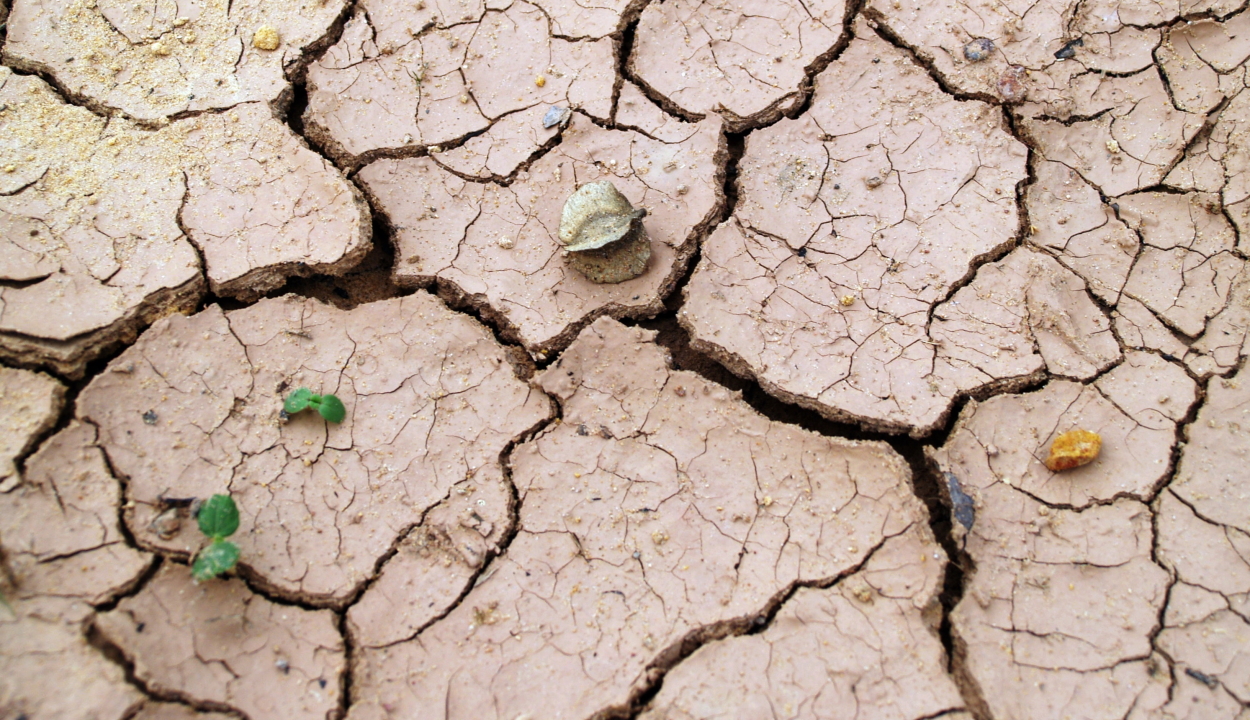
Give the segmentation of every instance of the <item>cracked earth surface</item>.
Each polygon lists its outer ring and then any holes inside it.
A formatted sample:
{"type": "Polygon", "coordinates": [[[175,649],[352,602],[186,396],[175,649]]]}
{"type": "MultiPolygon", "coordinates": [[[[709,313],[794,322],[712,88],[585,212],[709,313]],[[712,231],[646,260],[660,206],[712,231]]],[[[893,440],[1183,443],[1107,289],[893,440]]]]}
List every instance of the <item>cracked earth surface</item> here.
{"type": "Polygon", "coordinates": [[[1250,716],[1250,472],[1250,7],[1233,0],[818,0],[481,0],[97,0],[0,0],[0,683],[0,719],[156,720],[306,718],[478,720],[767,718],[1244,720],[1250,716]],[[616,284],[593,283],[573,266],[560,239],[563,203],[580,185],[607,180],[638,209],[651,253],[640,275],[616,284]],[[239,566],[225,577],[196,584],[187,565],[203,544],[192,500],[228,492],[240,507],[239,566]],[[342,424],[282,412],[282,399],[298,386],[339,396],[349,411],[342,424]],[[1048,470],[1051,444],[1073,429],[1100,435],[1098,457],[1073,470],[1048,470]]]}

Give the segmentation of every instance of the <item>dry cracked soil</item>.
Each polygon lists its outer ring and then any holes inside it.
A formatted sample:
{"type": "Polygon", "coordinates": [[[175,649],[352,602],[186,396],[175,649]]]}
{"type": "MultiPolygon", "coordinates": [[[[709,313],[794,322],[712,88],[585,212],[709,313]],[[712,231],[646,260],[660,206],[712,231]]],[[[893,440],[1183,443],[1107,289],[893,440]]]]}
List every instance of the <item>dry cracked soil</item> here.
{"type": "Polygon", "coordinates": [[[795,720],[1250,720],[1250,3],[1232,0],[337,0],[0,0],[0,720],[795,720]],[[592,282],[561,238],[564,202],[581,185],[608,180],[643,216],[641,273],[617,283],[592,282]],[[189,564],[203,546],[195,500],[228,493],[240,508],[239,565],[222,577],[196,583],[189,564]],[[1052,472],[1050,446],[1074,429],[1097,433],[1102,445],[1092,463],[1052,472]],[[296,387],[337,395],[348,408],[343,423],[282,409],[296,387]]]}

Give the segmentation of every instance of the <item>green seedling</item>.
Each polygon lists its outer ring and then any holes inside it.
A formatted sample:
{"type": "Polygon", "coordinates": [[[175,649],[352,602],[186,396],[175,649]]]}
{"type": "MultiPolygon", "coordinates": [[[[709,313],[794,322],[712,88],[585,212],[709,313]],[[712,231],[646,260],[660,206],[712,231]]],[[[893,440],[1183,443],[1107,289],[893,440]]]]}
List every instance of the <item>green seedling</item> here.
{"type": "Polygon", "coordinates": [[[333,423],[340,423],[345,419],[346,409],[341,400],[332,394],[319,395],[313,394],[307,387],[300,387],[290,394],[284,401],[284,410],[289,415],[293,415],[310,407],[317,410],[324,419],[333,423]]]}
{"type": "Polygon", "coordinates": [[[239,524],[239,512],[233,499],[227,495],[217,494],[208,499],[200,508],[197,518],[200,531],[210,539],[210,543],[199,552],[192,566],[192,574],[195,581],[199,582],[211,579],[231,570],[236,566],[240,554],[239,547],[225,539],[237,531],[239,524]]]}

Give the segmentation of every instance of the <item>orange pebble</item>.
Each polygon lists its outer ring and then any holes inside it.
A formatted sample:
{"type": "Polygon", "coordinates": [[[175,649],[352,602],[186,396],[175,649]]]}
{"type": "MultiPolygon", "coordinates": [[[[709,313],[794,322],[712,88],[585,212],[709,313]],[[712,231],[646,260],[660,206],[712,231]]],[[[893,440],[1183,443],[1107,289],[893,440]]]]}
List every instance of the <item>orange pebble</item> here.
{"type": "Polygon", "coordinates": [[[1050,470],[1057,472],[1071,469],[1085,465],[1096,459],[1101,449],[1101,438],[1097,433],[1078,429],[1066,432],[1058,436],[1054,441],[1051,447],[1049,456],[1045,463],[1050,470]]]}

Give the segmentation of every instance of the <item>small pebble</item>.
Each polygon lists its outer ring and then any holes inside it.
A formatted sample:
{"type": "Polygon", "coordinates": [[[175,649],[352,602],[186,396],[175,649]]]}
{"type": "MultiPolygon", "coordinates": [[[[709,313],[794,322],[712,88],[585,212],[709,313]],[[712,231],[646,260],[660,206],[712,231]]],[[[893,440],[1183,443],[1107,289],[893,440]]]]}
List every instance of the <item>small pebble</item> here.
{"type": "Polygon", "coordinates": [[[545,129],[549,129],[557,125],[561,125],[566,124],[569,110],[552,104],[548,109],[543,118],[542,124],[545,129]]]}
{"type": "Polygon", "coordinates": [[[540,75],[535,78],[535,85],[540,88],[545,86],[546,80],[544,76],[540,75]]]}
{"type": "Polygon", "coordinates": [[[265,25],[257,29],[253,37],[253,45],[258,49],[268,51],[272,51],[278,49],[280,42],[280,38],[277,30],[271,26],[265,25]]]}
{"type": "Polygon", "coordinates": [[[865,183],[869,189],[874,189],[880,186],[884,183],[884,179],[878,175],[873,175],[865,178],[865,183]]]}
{"type": "Polygon", "coordinates": [[[175,507],[173,508],[167,508],[149,523],[149,529],[157,535],[161,540],[169,540],[173,538],[177,535],[181,528],[183,509],[175,507]]]}
{"type": "Polygon", "coordinates": [[[1101,437],[1096,433],[1079,429],[1075,429],[1064,433],[1058,436],[1052,444],[1049,455],[1045,463],[1048,469],[1057,472],[1071,469],[1085,465],[1093,461],[1098,457],[1101,447],[1101,437]]]}
{"type": "Polygon", "coordinates": [[[966,59],[970,62],[979,62],[988,58],[995,48],[994,43],[990,39],[981,37],[974,39],[966,44],[963,49],[963,53],[966,59]]]}
{"type": "Polygon", "coordinates": [[[1109,153],[1114,154],[1118,154],[1121,149],[1117,140],[1111,139],[1106,142],[1106,148],[1109,153]]]}
{"type": "Polygon", "coordinates": [[[953,473],[945,472],[944,474],[955,518],[965,529],[970,530],[975,522],[975,503],[972,497],[964,491],[957,477],[953,473]]]}
{"type": "Polygon", "coordinates": [[[1061,60],[1071,59],[1075,56],[1077,47],[1083,46],[1083,39],[1078,38],[1068,42],[1053,54],[1055,58],[1061,60]]]}
{"type": "Polygon", "coordinates": [[[855,295],[848,295],[841,296],[840,303],[843,306],[848,307],[854,304],[855,300],[855,295]]]}
{"type": "Polygon", "coordinates": [[[514,241],[509,237],[499,237],[498,243],[499,247],[505,249],[510,249],[514,247],[514,241]]]}
{"type": "Polygon", "coordinates": [[[1016,102],[1024,99],[1026,92],[1022,80],[1025,70],[1019,66],[1013,66],[1005,70],[998,81],[997,88],[1001,97],[1008,102],[1016,102]]]}

